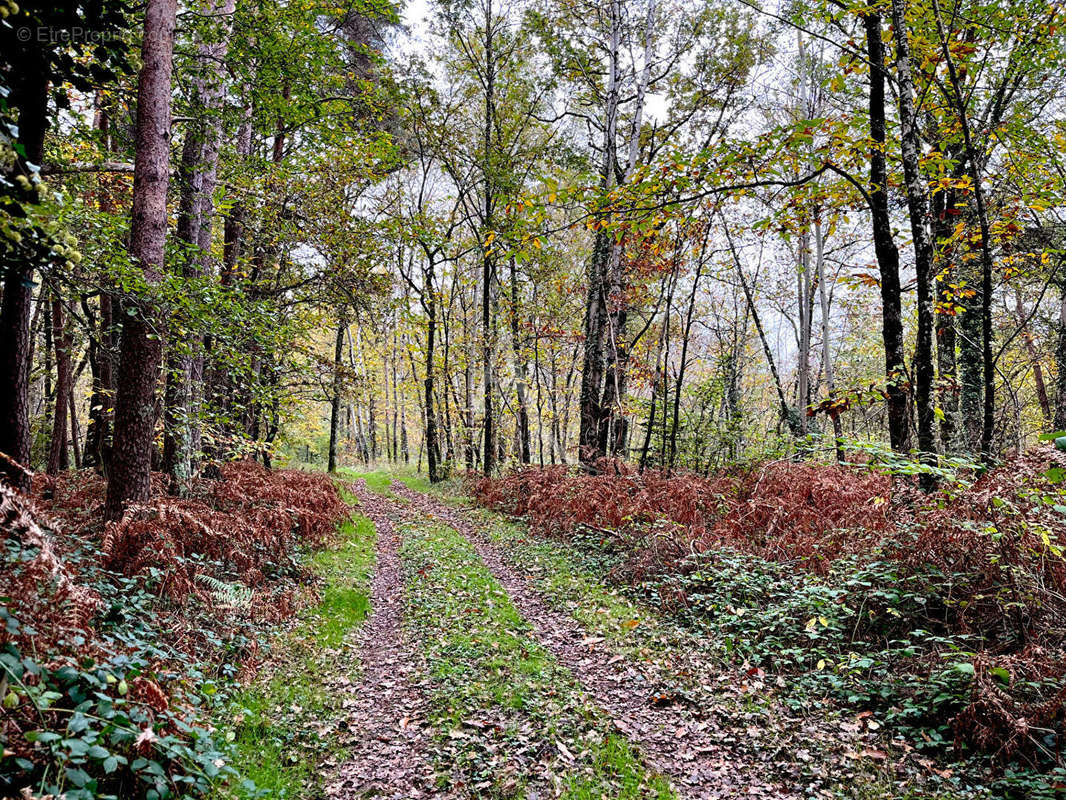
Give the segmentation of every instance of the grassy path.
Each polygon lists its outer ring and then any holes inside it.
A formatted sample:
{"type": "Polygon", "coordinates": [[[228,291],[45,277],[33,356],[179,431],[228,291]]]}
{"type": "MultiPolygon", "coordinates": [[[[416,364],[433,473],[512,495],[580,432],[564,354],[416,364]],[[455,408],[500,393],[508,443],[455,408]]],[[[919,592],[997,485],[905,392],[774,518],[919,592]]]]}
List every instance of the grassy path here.
{"type": "Polygon", "coordinates": [[[846,719],[831,714],[795,716],[776,701],[772,678],[722,664],[711,643],[604,584],[605,563],[587,561],[580,547],[528,538],[522,527],[492,513],[463,506],[463,500],[415,477],[349,473],[349,501],[359,510],[343,528],[337,548],[315,555],[314,565],[325,585],[324,597],[281,642],[266,673],[233,703],[238,769],[257,784],[236,789],[241,798],[488,798],[652,800],[731,798],[930,798],[951,796],[919,791],[863,759],[863,748],[886,747],[846,719]]]}
{"type": "MultiPolygon", "coordinates": [[[[750,794],[771,799],[797,796],[766,779],[764,768],[723,743],[715,718],[705,716],[681,695],[670,691],[654,680],[643,662],[636,662],[610,646],[606,637],[580,624],[572,615],[553,609],[523,575],[503,557],[500,550],[477,530],[466,516],[434,497],[395,483],[391,491],[408,503],[418,517],[436,518],[447,524],[469,553],[468,558],[482,562],[482,569],[495,578],[518,615],[528,624],[533,639],[565,669],[631,746],[638,750],[655,770],[670,776],[683,797],[707,799],[750,794]]],[[[640,617],[629,616],[635,627],[640,617]]]]}
{"type": "Polygon", "coordinates": [[[261,673],[229,703],[227,716],[217,724],[228,730],[235,758],[233,765],[246,781],[222,792],[225,797],[305,798],[321,790],[320,774],[344,756],[347,688],[359,679],[360,661],[348,635],[362,623],[369,609],[369,580],[374,562],[375,528],[368,518],[355,514],[339,528],[337,546],[316,554],[311,565],[324,585],[322,601],[301,616],[295,627],[279,639],[261,673]]]}
{"type": "Polygon", "coordinates": [[[411,646],[403,632],[404,600],[398,553],[399,539],[390,511],[389,501],[367,489],[365,482],[359,480],[353,487],[361,511],[372,520],[376,530],[376,564],[370,595],[371,615],[354,638],[363,668],[360,681],[344,686],[350,700],[346,703],[348,729],[357,734],[347,751],[347,759],[327,786],[327,795],[333,799],[371,795],[377,797],[403,799],[447,794],[436,791],[436,781],[427,757],[427,705],[423,684],[425,671],[420,652],[411,646]]]}
{"type": "Polygon", "coordinates": [[[451,787],[472,797],[674,798],[668,783],[648,772],[628,744],[598,711],[576,678],[541,645],[502,587],[461,534],[412,508],[411,521],[405,528],[402,550],[412,631],[423,643],[433,683],[433,719],[437,734],[436,760],[451,787]]]}

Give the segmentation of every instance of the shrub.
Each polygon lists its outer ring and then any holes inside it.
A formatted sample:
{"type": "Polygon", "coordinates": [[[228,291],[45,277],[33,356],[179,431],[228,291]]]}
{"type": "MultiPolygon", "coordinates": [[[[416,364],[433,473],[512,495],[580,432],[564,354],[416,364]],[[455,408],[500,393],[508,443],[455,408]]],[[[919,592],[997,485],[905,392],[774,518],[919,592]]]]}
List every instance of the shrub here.
{"type": "Polygon", "coordinates": [[[6,752],[0,764],[0,796],[16,796],[22,789],[71,798],[154,798],[199,796],[232,773],[206,722],[221,679],[230,678],[257,653],[259,641],[269,633],[261,622],[293,613],[309,576],[300,563],[299,551],[323,543],[347,509],[329,477],[289,471],[270,472],[250,463],[226,465],[220,481],[200,480],[190,498],[159,497],[130,509],[120,522],[103,527],[99,522],[105,486],[102,480],[86,472],[66,474],[53,481],[40,481],[32,501],[0,485],[0,513],[5,559],[0,569],[0,729],[6,752]]]}

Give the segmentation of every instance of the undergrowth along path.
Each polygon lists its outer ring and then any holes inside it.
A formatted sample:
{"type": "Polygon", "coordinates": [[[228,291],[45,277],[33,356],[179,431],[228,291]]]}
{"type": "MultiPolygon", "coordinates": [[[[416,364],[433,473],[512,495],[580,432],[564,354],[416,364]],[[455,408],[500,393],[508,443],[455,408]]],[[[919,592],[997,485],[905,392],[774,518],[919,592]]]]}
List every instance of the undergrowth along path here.
{"type": "Polygon", "coordinates": [[[395,481],[390,490],[408,504],[413,515],[441,520],[462,535],[508,594],[515,607],[531,627],[536,640],[575,676],[596,704],[611,718],[616,728],[637,746],[650,766],[671,778],[682,796],[704,800],[742,796],[770,798],[791,798],[797,796],[759,775],[762,765],[746,761],[714,739],[715,719],[700,717],[681,705],[655,705],[648,679],[634,662],[600,647],[603,638],[589,635],[572,617],[554,610],[462,513],[433,498],[395,481]]]}
{"type": "Polygon", "coordinates": [[[428,736],[425,673],[420,653],[407,643],[403,631],[404,588],[398,555],[399,537],[391,512],[396,513],[396,503],[368,489],[361,478],[351,485],[361,511],[376,527],[377,556],[370,597],[370,615],[356,636],[362,669],[361,680],[345,687],[350,696],[347,725],[354,735],[347,747],[347,758],[327,787],[327,797],[340,800],[364,795],[400,799],[449,796],[434,789],[435,776],[426,755],[428,736]]]}

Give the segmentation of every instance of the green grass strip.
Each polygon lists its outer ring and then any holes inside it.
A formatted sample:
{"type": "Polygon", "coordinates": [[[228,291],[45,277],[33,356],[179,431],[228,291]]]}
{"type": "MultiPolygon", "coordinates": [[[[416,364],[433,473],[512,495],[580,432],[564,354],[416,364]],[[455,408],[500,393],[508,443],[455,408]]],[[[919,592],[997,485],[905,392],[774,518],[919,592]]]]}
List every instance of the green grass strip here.
{"type": "Polygon", "coordinates": [[[240,784],[221,790],[220,797],[257,798],[299,798],[312,796],[321,783],[317,765],[322,758],[343,753],[337,734],[337,723],[344,718],[343,701],[345,693],[330,690],[329,685],[339,677],[357,678],[357,654],[344,647],[346,636],[363,621],[369,610],[369,583],[375,556],[375,532],[373,522],[357,513],[341,525],[338,532],[339,546],[321,551],[311,558],[312,568],[324,583],[322,601],[302,614],[296,627],[280,637],[270,658],[270,675],[234,695],[226,717],[217,723],[233,743],[234,758],[232,765],[242,777],[240,784]]]}
{"type": "Polygon", "coordinates": [[[391,474],[383,470],[377,470],[366,472],[361,472],[349,467],[343,467],[338,470],[338,474],[346,480],[351,481],[363,479],[370,490],[388,497],[395,497],[389,489],[394,478],[391,474]]]}
{"type": "Polygon", "coordinates": [[[415,641],[421,641],[436,689],[432,697],[435,727],[438,732],[437,767],[456,785],[471,787],[482,797],[522,797],[536,762],[547,762],[569,798],[673,798],[667,781],[647,773],[636,754],[611,732],[570,673],[537,643],[507,595],[464,538],[447,526],[426,523],[406,527],[401,553],[406,576],[410,628],[415,641]]]}

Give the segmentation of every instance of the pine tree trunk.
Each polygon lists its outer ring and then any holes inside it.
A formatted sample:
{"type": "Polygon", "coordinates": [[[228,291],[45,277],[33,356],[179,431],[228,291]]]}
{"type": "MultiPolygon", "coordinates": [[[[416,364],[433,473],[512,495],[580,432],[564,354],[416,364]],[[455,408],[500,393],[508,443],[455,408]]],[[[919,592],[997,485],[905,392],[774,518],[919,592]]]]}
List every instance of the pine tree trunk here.
{"type": "MultiPolygon", "coordinates": [[[[34,263],[10,264],[5,272],[2,302],[0,306],[0,389],[0,477],[20,492],[29,492],[31,444],[29,413],[30,354],[32,349],[30,330],[34,263]]],[[[20,65],[20,80],[16,80],[8,101],[8,106],[18,110],[19,143],[26,155],[15,160],[13,171],[24,174],[29,171],[27,164],[40,165],[43,160],[44,139],[48,124],[47,112],[48,106],[49,74],[46,63],[26,63],[20,65]]]]}
{"type": "MultiPolygon", "coordinates": [[[[131,257],[142,268],[147,285],[156,285],[161,278],[167,222],[167,192],[169,180],[169,146],[171,122],[171,82],[176,0],[148,0],[145,18],[135,133],[136,149],[132,206],[131,257]]],[[[129,503],[148,500],[151,494],[151,469],[155,419],[154,399],[162,353],[159,319],[150,301],[131,301],[132,314],[124,316],[115,403],[114,436],[105,510],[107,520],[118,520],[129,503]]]]}
{"type": "MultiPolygon", "coordinates": [[[[194,82],[194,106],[200,117],[190,125],[184,141],[180,171],[181,191],[176,236],[187,245],[187,256],[182,268],[183,277],[195,279],[209,272],[212,235],[213,200],[222,135],[221,105],[223,88],[222,73],[227,52],[230,28],[236,0],[211,0],[206,14],[222,20],[220,36],[200,43],[197,50],[198,74],[194,82]]],[[[189,331],[180,346],[169,351],[165,413],[164,468],[170,478],[172,491],[185,495],[195,473],[201,445],[200,407],[203,399],[204,337],[190,320],[189,331]]]]}

